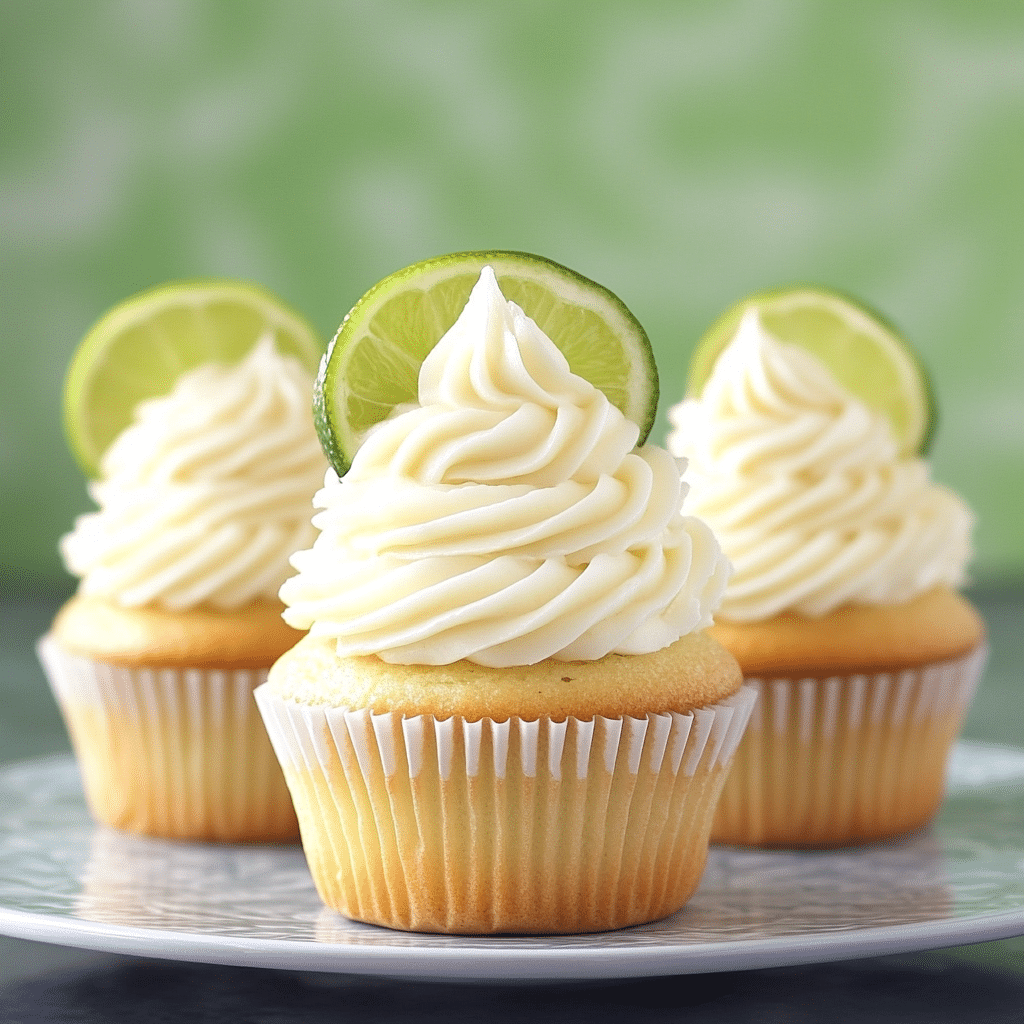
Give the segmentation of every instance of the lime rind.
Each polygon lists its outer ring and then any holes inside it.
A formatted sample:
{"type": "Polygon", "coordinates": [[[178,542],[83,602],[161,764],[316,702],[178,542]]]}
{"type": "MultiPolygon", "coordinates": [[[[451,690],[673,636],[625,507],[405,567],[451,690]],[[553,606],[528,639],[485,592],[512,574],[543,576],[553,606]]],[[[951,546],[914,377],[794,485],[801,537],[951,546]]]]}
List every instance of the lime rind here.
{"type": "Polygon", "coordinates": [[[657,411],[658,377],[650,342],[641,325],[618,297],[597,283],[547,258],[517,251],[495,250],[451,253],[410,265],[384,278],[366,292],[347,315],[329,347],[314,388],[314,417],[324,452],[340,476],[346,472],[366,430],[386,417],[397,404],[416,401],[419,367],[430,350],[458,318],[483,267],[492,265],[505,297],[521,306],[555,342],[576,372],[604,391],[609,400],[640,427],[640,444],[649,436],[657,411]],[[618,352],[590,350],[586,342],[609,335],[617,341],[618,352]],[[387,325],[401,323],[401,341],[393,339],[387,325]]]}
{"type": "Polygon", "coordinates": [[[96,477],[105,449],[130,422],[138,402],[169,392],[180,375],[206,362],[237,362],[268,330],[272,331],[279,351],[295,356],[314,373],[324,346],[317,332],[304,318],[269,291],[257,285],[229,279],[200,279],[168,282],[129,297],[109,310],[89,329],[72,357],[64,383],[63,414],[65,431],[71,451],[87,475],[96,477]]]}
{"type": "Polygon", "coordinates": [[[892,323],[859,300],[834,289],[805,285],[753,293],[725,311],[704,334],[693,353],[687,380],[687,395],[699,396],[720,354],[733,338],[745,312],[756,309],[766,330],[782,341],[797,344],[818,357],[850,391],[871,408],[886,414],[892,423],[903,454],[927,455],[936,430],[937,410],[930,378],[919,356],[892,323]],[[874,348],[881,372],[867,375],[857,359],[858,347],[864,356],[866,344],[874,348]]]}

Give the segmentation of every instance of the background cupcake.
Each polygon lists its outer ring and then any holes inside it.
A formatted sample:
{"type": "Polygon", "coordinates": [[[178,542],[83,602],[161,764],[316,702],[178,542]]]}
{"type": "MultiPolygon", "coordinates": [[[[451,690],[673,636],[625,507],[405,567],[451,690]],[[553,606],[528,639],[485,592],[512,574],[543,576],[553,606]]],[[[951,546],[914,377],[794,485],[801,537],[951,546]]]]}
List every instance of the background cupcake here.
{"type": "MultiPolygon", "coordinates": [[[[734,660],[703,632],[727,579],[728,565],[706,525],[679,512],[683,488],[676,463],[662,448],[636,446],[641,429],[571,367],[545,332],[502,292],[518,289],[574,339],[588,316],[595,320],[594,344],[579,351],[590,360],[617,307],[600,287],[536,257],[491,252],[440,258],[399,273],[369,293],[344,323],[320,378],[321,421],[339,446],[346,434],[329,420],[353,407],[324,392],[332,364],[346,365],[367,321],[386,342],[389,311],[404,325],[415,301],[420,351],[430,350],[431,289],[439,290],[456,321],[418,367],[418,397],[357,440],[345,477],[330,475],[316,500],[317,543],[292,558],[298,574],[282,586],[287,621],[310,634],[277,661],[257,696],[294,798],[310,869],[326,905],[356,919],[412,930],[452,932],[582,932],[618,927],[665,916],[683,906],[702,874],[713,807],[751,704],[734,660]],[[473,288],[463,309],[453,281],[473,288]]],[[[639,329],[629,318],[611,340],[620,360],[639,329]]],[[[644,419],[656,402],[656,386],[646,382],[640,404],[644,419]]]]}
{"type": "Polygon", "coordinates": [[[157,836],[227,840],[291,839],[298,831],[289,798],[251,695],[272,662],[302,635],[282,621],[277,589],[289,572],[288,556],[310,541],[309,503],[326,470],[309,409],[316,336],[273,298],[246,285],[215,282],[165,287],[130,300],[107,315],[85,339],[68,374],[68,423],[72,446],[87,469],[100,472],[89,488],[99,510],[80,517],[60,548],[68,569],[81,579],[77,594],[60,611],[38,649],[71,735],[91,810],[98,819],[120,829],[157,836]]]}
{"type": "Polygon", "coordinates": [[[736,569],[711,632],[734,653],[761,697],[719,806],[712,837],[717,841],[782,846],[830,846],[888,837],[927,824],[941,801],[946,757],[974,691],[984,658],[984,625],[970,604],[957,593],[969,556],[973,516],[956,494],[930,481],[922,451],[934,421],[924,372],[892,330],[845,298],[803,288],[749,299],[721,318],[695,354],[689,398],[671,410],[670,451],[689,460],[690,508],[712,526],[736,569]]]}

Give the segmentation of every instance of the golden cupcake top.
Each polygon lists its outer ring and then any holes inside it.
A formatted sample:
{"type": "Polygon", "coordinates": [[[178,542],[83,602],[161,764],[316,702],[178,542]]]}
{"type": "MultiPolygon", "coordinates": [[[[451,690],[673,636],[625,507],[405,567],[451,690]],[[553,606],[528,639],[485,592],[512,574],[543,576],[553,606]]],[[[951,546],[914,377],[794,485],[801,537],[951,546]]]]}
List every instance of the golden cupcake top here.
{"type": "Polygon", "coordinates": [[[684,636],[668,647],[640,656],[610,654],[599,660],[567,662],[551,659],[510,670],[465,660],[443,665],[393,665],[373,656],[338,658],[331,638],[307,635],[275,661],[268,682],[276,697],[309,706],[368,708],[375,713],[397,712],[404,716],[429,715],[441,720],[460,715],[465,721],[548,718],[552,720],[632,717],[642,719],[650,713],[686,713],[713,705],[737,693],[743,680],[737,661],[704,630],[684,636]]]}

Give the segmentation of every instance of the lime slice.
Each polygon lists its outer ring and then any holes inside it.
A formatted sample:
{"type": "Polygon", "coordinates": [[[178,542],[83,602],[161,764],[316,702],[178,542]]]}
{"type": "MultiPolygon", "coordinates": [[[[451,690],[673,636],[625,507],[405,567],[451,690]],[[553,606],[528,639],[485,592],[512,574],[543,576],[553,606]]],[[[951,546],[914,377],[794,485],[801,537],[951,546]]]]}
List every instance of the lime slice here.
{"type": "Polygon", "coordinates": [[[223,280],[202,280],[169,283],[130,297],[106,313],[86,334],[70,362],[64,389],[64,422],[71,450],[89,476],[98,474],[100,459],[113,440],[130,422],[139,401],[168,393],[181,374],[207,362],[237,363],[266,332],[272,332],[279,351],[295,356],[314,373],[323,348],[322,340],[308,323],[269,292],[248,283],[223,280]]]}
{"type": "Polygon", "coordinates": [[[702,337],[691,359],[687,394],[699,396],[720,353],[734,337],[744,313],[755,308],[765,329],[778,340],[803,347],[823,362],[843,386],[871,408],[886,415],[891,421],[902,454],[926,453],[934,432],[936,413],[931,386],[922,363],[900,334],[876,313],[842,294],[811,286],[757,293],[744,299],[725,312],[702,337]]]}
{"type": "Polygon", "coordinates": [[[640,427],[640,444],[647,438],[654,420],[658,398],[658,378],[650,343],[640,324],[616,295],[594,282],[548,259],[520,252],[478,251],[437,256],[400,270],[374,285],[351,309],[329,347],[314,388],[314,414],[324,451],[339,475],[346,472],[366,430],[386,417],[396,405],[417,400],[419,370],[424,358],[458,318],[484,266],[492,266],[505,298],[518,304],[553,341],[566,357],[573,372],[602,390],[609,400],[640,427]]]}

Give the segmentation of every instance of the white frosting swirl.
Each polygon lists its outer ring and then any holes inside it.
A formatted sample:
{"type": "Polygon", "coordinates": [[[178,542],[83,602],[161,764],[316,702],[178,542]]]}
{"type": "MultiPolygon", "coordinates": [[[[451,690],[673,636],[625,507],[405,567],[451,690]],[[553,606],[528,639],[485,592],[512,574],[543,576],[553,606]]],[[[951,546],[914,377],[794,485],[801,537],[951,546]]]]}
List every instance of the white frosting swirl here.
{"type": "Polygon", "coordinates": [[[261,597],[273,599],[290,570],[288,556],[311,543],[316,533],[309,521],[310,500],[323,478],[326,462],[316,438],[311,409],[312,377],[295,358],[280,355],[268,335],[237,366],[206,364],[181,376],[170,394],[140,403],[133,422],[115,441],[102,458],[100,479],[88,487],[100,510],[77,518],[73,532],[61,539],[61,550],[69,571],[81,577],[80,593],[108,598],[130,607],[153,604],[177,611],[204,603],[219,608],[235,608],[261,597]]]}
{"type": "Polygon", "coordinates": [[[675,455],[688,458],[692,510],[710,524],[736,568],[720,610],[721,618],[752,622],[789,610],[816,617],[847,603],[900,604],[938,584],[960,585],[969,556],[973,515],[953,492],[930,482],[927,464],[919,458],[900,458],[889,420],[850,394],[814,355],[769,336],[754,312],[746,314],[732,342],[719,358],[699,400],[687,399],[669,410],[673,428],[666,444],[675,455]]]}
{"type": "Polygon", "coordinates": [[[660,447],[634,448],[640,431],[599,390],[573,373],[555,345],[519,307],[505,301],[490,267],[483,271],[461,316],[421,364],[418,405],[402,407],[368,433],[343,480],[330,473],[313,503],[323,510],[313,520],[321,532],[313,548],[291,558],[299,573],[280,589],[289,624],[336,640],[339,656],[375,654],[392,663],[445,664],[464,659],[494,667],[532,664],[544,659],[593,660],[612,652],[632,654],[655,651],[708,624],[728,578],[728,564],[706,525],[679,512],[685,489],[675,460],[660,447]]]}

